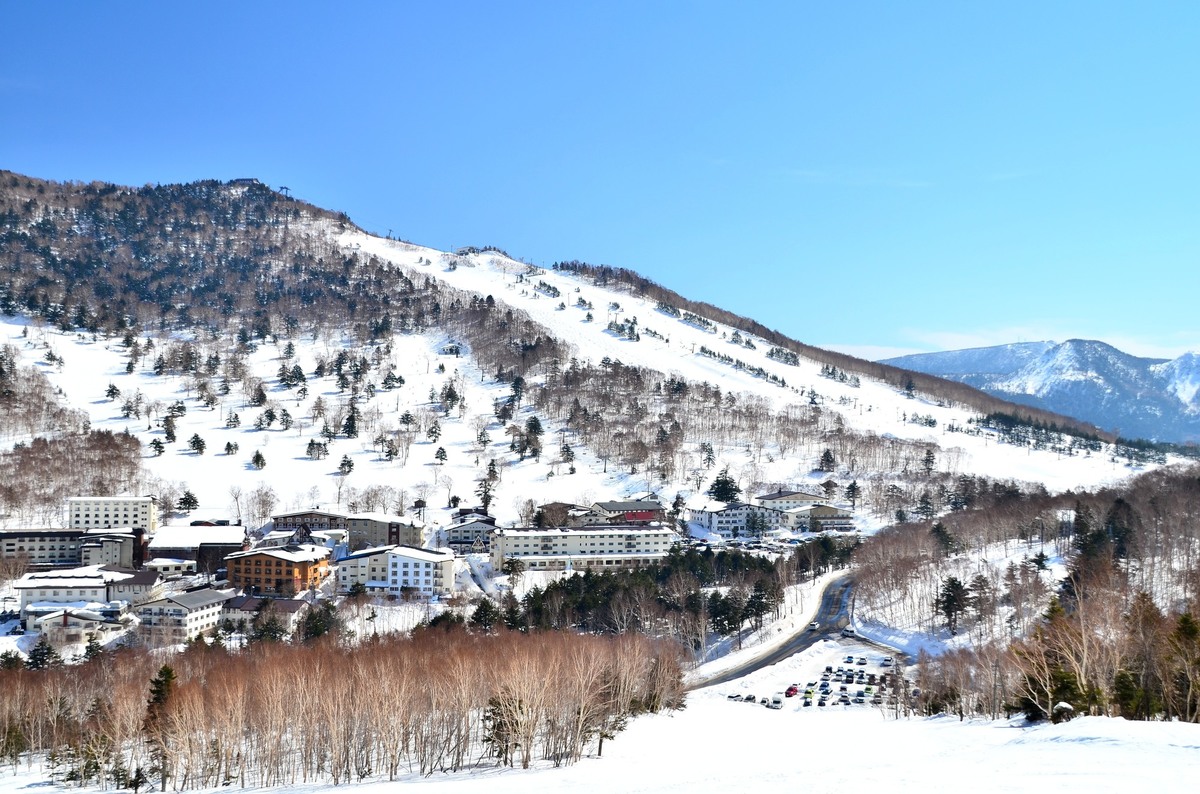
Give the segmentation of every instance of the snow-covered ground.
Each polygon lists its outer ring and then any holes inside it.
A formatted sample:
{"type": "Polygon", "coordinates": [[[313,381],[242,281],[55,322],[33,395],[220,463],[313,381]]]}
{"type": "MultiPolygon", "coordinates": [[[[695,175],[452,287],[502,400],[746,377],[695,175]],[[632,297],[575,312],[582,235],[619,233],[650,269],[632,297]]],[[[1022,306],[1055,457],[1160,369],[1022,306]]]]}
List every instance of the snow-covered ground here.
{"type": "MultiPolygon", "coordinates": [[[[1022,719],[960,722],[955,718],[895,718],[870,705],[804,707],[800,697],[787,698],[781,711],[727,698],[728,694],[769,696],[796,682],[803,686],[817,679],[824,665],[842,666],[845,654],[868,657],[867,670],[879,671],[880,652],[852,641],[830,641],[736,682],[694,692],[683,711],[637,718],[604,748],[603,758],[589,756],[570,768],[490,769],[451,775],[405,776],[400,783],[421,783],[423,790],[488,794],[527,794],[532,791],[571,791],[579,794],[625,792],[716,794],[793,791],[818,792],[973,790],[987,792],[1074,791],[1099,792],[1193,792],[1200,767],[1200,726],[1176,723],[1151,723],[1086,717],[1059,725],[1027,725],[1022,719]]],[[[41,785],[44,776],[36,769],[15,774],[7,767],[0,771],[0,793],[60,790],[56,785],[41,785]]],[[[302,794],[331,791],[372,794],[394,791],[395,782],[370,782],[354,785],[294,785],[286,791],[302,794]]]]}
{"type": "MultiPolygon", "coordinates": [[[[279,511],[321,504],[347,506],[372,485],[405,492],[408,509],[418,496],[428,501],[427,520],[434,526],[449,523],[448,501],[455,495],[467,505],[476,503],[475,489],[489,460],[495,459],[502,470],[491,511],[505,524],[516,523],[524,501],[589,503],[653,490],[669,502],[676,493],[696,493],[695,471],[679,471],[666,483],[612,463],[606,466],[581,445],[575,448],[574,475],[556,461],[562,428],[544,416],[546,450],[540,460],[515,461],[492,407],[510,391],[477,368],[466,349],[461,357],[442,353],[450,339],[441,333],[393,335],[390,355],[327,333],[259,343],[247,360],[249,375],[266,380],[268,403],[278,413],[286,409],[295,422],[290,429],[253,427],[264,409],[250,406],[239,382],[210,409],[199,403],[193,376],[152,374],[153,360],[169,339],[154,338],[156,350],[127,374],[128,351],[119,339],[67,333],[17,317],[0,319],[0,343],[11,343],[21,351],[23,364],[36,366],[48,377],[66,404],[85,412],[95,428],[130,432],[146,445],[165,434],[159,425],[167,405],[182,400],[188,411],[177,419],[176,441],[158,458],[146,448],[145,465],[157,481],[147,488],[193,491],[201,508],[171,520],[229,517],[237,512],[231,490],[273,489],[279,511]],[[305,450],[325,424],[312,410],[319,397],[331,410],[349,400],[332,375],[312,376],[317,358],[331,359],[340,350],[381,359],[367,379],[379,386],[388,369],[405,378],[404,386],[359,398],[365,421],[357,439],[334,438],[324,460],[310,460],[305,450]],[[421,428],[404,459],[384,460],[372,440],[380,429],[394,429],[405,411],[414,414],[421,428]],[[307,397],[278,385],[277,376],[287,341],[296,348],[293,360],[308,377],[307,397]],[[428,398],[452,381],[463,396],[463,406],[443,413],[428,398]],[[154,415],[122,416],[122,402],[137,394],[154,415]],[[193,434],[204,439],[206,451],[199,455],[187,446],[193,434]],[[344,482],[336,471],[344,455],[354,464],[344,482]],[[435,442],[422,431],[436,418],[442,431],[435,442]],[[261,471],[249,463],[256,450],[267,460],[261,471]],[[477,444],[480,426],[492,437],[486,445],[477,444]],[[104,397],[110,383],[121,391],[115,400],[104,397]],[[237,413],[241,426],[227,427],[230,413],[237,413]],[[45,360],[50,351],[66,363],[57,365],[45,360]],[[447,452],[444,462],[434,459],[439,447],[447,452]],[[226,454],[226,444],[237,444],[236,453],[226,454]]],[[[566,273],[540,270],[525,277],[528,266],[491,253],[451,258],[439,252],[355,232],[340,237],[346,247],[391,260],[399,267],[509,304],[532,315],[583,360],[597,362],[605,356],[706,383],[779,411],[808,403],[810,390],[819,393],[825,415],[836,413],[856,432],[941,444],[938,469],[1042,483],[1054,491],[1113,482],[1136,472],[1105,454],[1067,456],[1000,443],[994,434],[950,433],[946,426],[966,427],[971,412],[905,396],[889,386],[863,378],[859,387],[820,377],[820,365],[803,359],[796,367],[766,357],[770,344],[757,338],[754,349],[732,343],[734,330],[715,323],[708,331],[661,312],[655,303],[612,288],[598,287],[566,273]],[[785,388],[695,352],[705,345],[787,380],[785,388]],[[606,330],[608,320],[624,321],[638,317],[642,341],[629,341],[606,330]],[[934,429],[904,419],[915,414],[937,418],[934,429]],[[535,288],[539,281],[561,291],[554,299],[535,288]],[[587,323],[579,299],[591,303],[594,321],[587,323]]],[[[735,444],[721,449],[707,479],[726,465],[738,479],[810,488],[826,476],[812,472],[820,451],[813,442],[782,455],[769,438],[763,450],[735,444]]],[[[860,509],[857,521],[868,531],[879,523],[860,509]]],[[[521,424],[534,412],[526,405],[512,421],[521,424]]],[[[23,517],[6,516],[0,522],[20,526],[23,517]]],[[[25,439],[0,435],[5,447],[25,439]]]]}

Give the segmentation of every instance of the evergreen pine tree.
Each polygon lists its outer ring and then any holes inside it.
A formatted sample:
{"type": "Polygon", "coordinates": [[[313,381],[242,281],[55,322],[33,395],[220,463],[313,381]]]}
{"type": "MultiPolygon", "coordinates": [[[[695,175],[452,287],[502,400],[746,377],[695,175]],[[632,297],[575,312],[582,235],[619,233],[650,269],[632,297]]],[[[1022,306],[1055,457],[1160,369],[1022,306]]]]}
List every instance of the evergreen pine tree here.
{"type": "Polygon", "coordinates": [[[727,466],[717,476],[707,492],[708,495],[719,501],[729,503],[737,500],[741,492],[740,488],[730,475],[727,466]]]}
{"type": "Polygon", "coordinates": [[[30,650],[26,663],[26,668],[30,670],[42,670],[57,667],[63,663],[61,657],[50,644],[47,638],[43,635],[34,648],[30,650]]]}

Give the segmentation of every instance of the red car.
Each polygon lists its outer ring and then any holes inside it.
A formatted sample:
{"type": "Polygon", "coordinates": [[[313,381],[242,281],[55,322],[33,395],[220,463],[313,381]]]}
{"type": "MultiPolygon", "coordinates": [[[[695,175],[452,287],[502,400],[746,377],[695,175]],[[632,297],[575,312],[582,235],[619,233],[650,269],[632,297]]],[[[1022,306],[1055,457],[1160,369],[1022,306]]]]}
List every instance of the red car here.
{"type": "Polygon", "coordinates": [[[792,697],[797,695],[799,691],[795,685],[791,685],[793,686],[789,686],[785,692],[785,697],[792,697]]]}

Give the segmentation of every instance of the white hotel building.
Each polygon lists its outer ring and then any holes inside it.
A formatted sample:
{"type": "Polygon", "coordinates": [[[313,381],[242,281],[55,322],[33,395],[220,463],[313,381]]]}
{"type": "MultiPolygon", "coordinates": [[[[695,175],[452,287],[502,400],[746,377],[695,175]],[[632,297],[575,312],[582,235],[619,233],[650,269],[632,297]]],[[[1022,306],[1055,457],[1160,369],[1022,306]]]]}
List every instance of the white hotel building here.
{"type": "Polygon", "coordinates": [[[552,570],[585,569],[614,570],[640,567],[658,563],[679,540],[679,536],[667,525],[650,524],[630,526],[597,525],[584,527],[495,529],[491,537],[491,559],[494,569],[499,571],[506,558],[516,558],[523,562],[527,570],[552,570]]]}
{"type": "Polygon", "coordinates": [[[155,496],[127,496],[105,497],[87,496],[68,498],[69,526],[74,529],[92,530],[98,528],[127,527],[134,530],[142,530],[146,536],[151,536],[156,532],[158,525],[158,514],[155,496]]]}
{"type": "Polygon", "coordinates": [[[409,593],[425,598],[450,594],[454,589],[455,555],[448,549],[426,549],[402,545],[391,545],[361,550],[338,561],[337,584],[339,592],[346,592],[356,583],[362,583],[371,593],[399,595],[409,593]]]}

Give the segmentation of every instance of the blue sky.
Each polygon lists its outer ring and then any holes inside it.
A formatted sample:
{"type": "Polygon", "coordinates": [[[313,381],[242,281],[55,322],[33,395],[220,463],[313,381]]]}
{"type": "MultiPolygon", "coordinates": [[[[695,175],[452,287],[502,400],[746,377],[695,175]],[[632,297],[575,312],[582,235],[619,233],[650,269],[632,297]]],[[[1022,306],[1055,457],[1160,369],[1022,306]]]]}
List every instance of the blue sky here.
{"type": "Polygon", "coordinates": [[[0,60],[0,167],[40,177],[137,184],[254,176],[316,204],[345,211],[364,228],[440,248],[489,244],[541,265],[568,258],[628,267],[688,296],[749,315],[804,342],[872,355],[1040,339],[1099,338],[1138,354],[1172,357],[1200,345],[1200,5],[1193,3],[868,3],[787,2],[239,3],[7,4],[0,60]]]}

